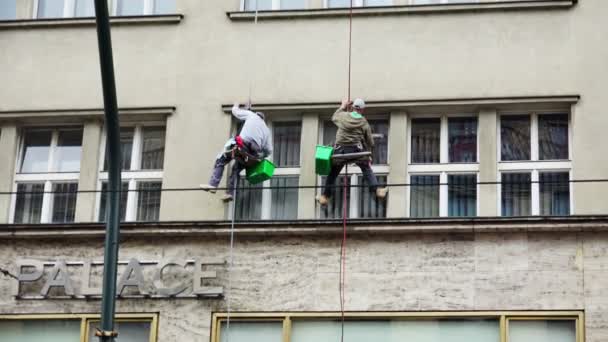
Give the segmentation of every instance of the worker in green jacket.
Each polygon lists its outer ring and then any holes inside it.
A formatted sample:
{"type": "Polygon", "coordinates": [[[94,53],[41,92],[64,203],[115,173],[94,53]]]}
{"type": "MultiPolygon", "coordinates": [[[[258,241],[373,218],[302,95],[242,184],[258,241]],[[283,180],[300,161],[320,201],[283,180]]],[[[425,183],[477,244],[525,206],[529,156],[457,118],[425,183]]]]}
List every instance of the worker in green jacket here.
{"type": "MultiPolygon", "coordinates": [[[[371,151],[374,145],[373,137],[370,125],[363,115],[365,108],[365,102],[361,99],[357,99],[353,102],[344,99],[341,105],[332,117],[332,121],[338,128],[336,135],[334,150],[334,154],[347,154],[367,151],[371,151]]],[[[385,198],[389,188],[379,188],[377,179],[371,167],[371,158],[357,159],[355,163],[361,170],[369,185],[370,191],[374,192],[379,199],[385,198]]],[[[345,163],[333,164],[331,170],[326,180],[322,195],[317,198],[320,205],[326,205],[334,190],[336,180],[341,171],[345,163]]]]}

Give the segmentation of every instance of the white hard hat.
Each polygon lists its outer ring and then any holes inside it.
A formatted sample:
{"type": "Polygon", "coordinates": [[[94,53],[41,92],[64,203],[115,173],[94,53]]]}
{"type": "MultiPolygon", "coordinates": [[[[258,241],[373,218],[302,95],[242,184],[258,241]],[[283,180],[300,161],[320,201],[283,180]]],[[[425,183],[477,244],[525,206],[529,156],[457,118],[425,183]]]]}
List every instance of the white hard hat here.
{"type": "Polygon", "coordinates": [[[363,99],[358,98],[356,99],[355,99],[353,103],[353,107],[357,109],[364,109],[365,107],[365,103],[363,99]]]}

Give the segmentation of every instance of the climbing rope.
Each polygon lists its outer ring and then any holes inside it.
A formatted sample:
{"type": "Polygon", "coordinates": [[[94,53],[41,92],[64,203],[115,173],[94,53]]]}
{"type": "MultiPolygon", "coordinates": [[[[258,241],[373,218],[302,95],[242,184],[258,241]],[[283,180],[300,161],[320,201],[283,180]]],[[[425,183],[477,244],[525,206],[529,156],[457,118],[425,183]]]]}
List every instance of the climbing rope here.
{"type": "MultiPolygon", "coordinates": [[[[349,185],[348,174],[348,161],[345,165],[345,171],[343,185],[343,205],[342,216],[343,230],[340,255],[340,276],[339,283],[341,318],[341,336],[340,341],[344,342],[345,312],[345,298],[346,276],[346,254],[347,232],[347,199],[348,201],[347,193],[349,185]]],[[[351,84],[352,62],[352,33],[353,11],[353,0],[350,0],[349,17],[348,44],[348,56],[347,89],[347,97],[349,103],[351,100],[351,84]]]]}
{"type": "Polygon", "coordinates": [[[227,312],[226,335],[226,342],[230,342],[230,324],[231,312],[232,282],[232,272],[234,264],[234,233],[236,212],[236,208],[237,200],[236,200],[238,185],[238,180],[235,185],[233,196],[232,208],[231,212],[232,216],[231,222],[230,235],[228,275],[227,302],[227,312]]]}
{"type": "Polygon", "coordinates": [[[252,106],[252,103],[254,80],[256,76],[257,65],[258,59],[257,33],[258,15],[258,2],[259,1],[255,0],[254,5],[255,3],[254,29],[253,27],[253,38],[250,42],[254,45],[252,49],[253,53],[253,57],[251,61],[249,77],[248,105],[250,110],[252,106]]]}

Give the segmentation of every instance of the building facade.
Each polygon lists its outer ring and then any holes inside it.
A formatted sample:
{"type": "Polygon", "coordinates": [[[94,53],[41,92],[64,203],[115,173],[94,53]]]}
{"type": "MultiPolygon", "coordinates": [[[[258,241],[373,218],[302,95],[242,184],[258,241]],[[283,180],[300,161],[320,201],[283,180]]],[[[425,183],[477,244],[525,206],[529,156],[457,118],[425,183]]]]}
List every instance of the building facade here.
{"type": "MultiPolygon", "coordinates": [[[[321,208],[314,201],[323,179],[315,174],[315,145],[333,143],[336,128],[329,119],[348,91],[349,0],[113,0],[109,2],[120,114],[123,169],[121,267],[122,296],[118,304],[120,336],[129,341],[314,341],[340,338],[339,259],[343,197],[350,218],[346,274],[346,340],[487,341],[604,341],[608,336],[605,262],[608,239],[606,232],[608,159],[601,148],[606,145],[603,84],[608,78],[602,19],[608,4],[601,0],[443,1],[391,0],[353,0],[351,95],[367,100],[367,117],[375,134],[373,168],[382,183],[391,184],[387,201],[377,201],[366,189],[358,167],[349,168],[349,192],[338,189],[329,206],[321,208]],[[215,157],[239,125],[229,114],[233,103],[252,100],[255,109],[264,111],[273,137],[275,178],[253,187],[242,181],[234,203],[226,206],[217,196],[195,189],[209,178],[215,157]],[[228,241],[233,214],[237,241],[232,259],[228,241]]],[[[0,74],[6,82],[0,93],[0,238],[3,242],[0,283],[0,340],[22,341],[41,333],[59,340],[90,340],[97,320],[107,179],[103,114],[93,0],[2,0],[0,7],[0,74]]]]}

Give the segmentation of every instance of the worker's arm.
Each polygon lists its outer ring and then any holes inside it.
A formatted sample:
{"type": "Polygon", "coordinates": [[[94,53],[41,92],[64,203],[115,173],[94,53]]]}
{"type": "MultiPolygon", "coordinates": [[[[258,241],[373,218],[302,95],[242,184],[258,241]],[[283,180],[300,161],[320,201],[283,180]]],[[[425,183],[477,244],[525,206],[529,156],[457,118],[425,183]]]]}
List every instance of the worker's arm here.
{"type": "Polygon", "coordinates": [[[374,141],[372,132],[371,128],[369,124],[368,123],[365,127],[365,144],[367,149],[371,151],[374,146],[374,141]]]}
{"type": "Polygon", "coordinates": [[[238,119],[244,121],[246,120],[251,116],[256,114],[253,112],[239,107],[239,103],[234,103],[233,107],[232,108],[232,114],[238,119]]]}
{"type": "Polygon", "coordinates": [[[347,100],[343,100],[340,107],[339,107],[333,115],[332,118],[332,122],[337,123],[340,121],[341,117],[348,113],[346,112],[347,108],[350,103],[351,102],[347,100]]]}

